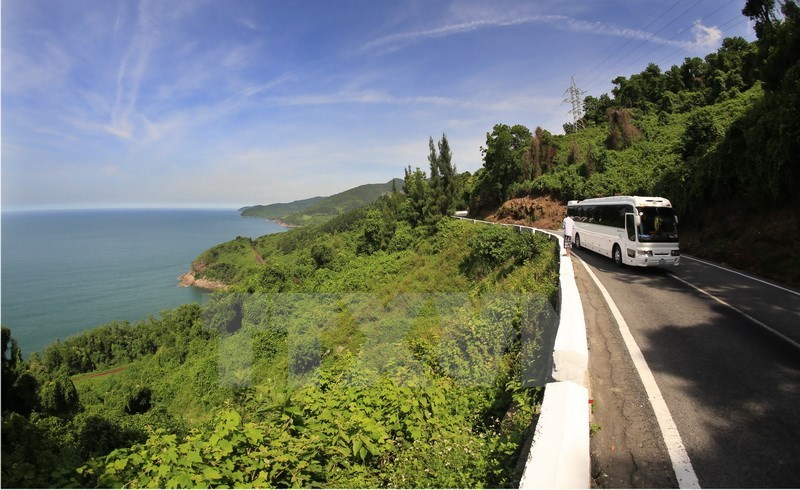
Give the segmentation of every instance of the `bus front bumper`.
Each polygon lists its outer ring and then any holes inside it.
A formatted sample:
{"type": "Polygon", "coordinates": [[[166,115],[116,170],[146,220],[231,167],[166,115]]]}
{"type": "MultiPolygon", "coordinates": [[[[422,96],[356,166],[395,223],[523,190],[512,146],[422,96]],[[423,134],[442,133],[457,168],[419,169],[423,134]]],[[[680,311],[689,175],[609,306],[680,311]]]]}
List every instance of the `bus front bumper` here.
{"type": "Polygon", "coordinates": [[[638,265],[649,267],[657,267],[676,266],[680,264],[680,256],[662,256],[657,255],[653,256],[637,257],[636,261],[638,265]]]}

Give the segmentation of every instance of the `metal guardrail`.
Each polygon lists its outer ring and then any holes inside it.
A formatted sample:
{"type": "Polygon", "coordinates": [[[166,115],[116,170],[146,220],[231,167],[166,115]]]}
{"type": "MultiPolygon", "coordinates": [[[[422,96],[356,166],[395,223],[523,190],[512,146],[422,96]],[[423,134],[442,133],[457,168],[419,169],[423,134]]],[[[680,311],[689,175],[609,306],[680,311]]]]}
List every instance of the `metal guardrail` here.
{"type": "Polygon", "coordinates": [[[588,375],[588,350],[585,320],[571,260],[564,260],[563,238],[556,233],[527,226],[497,223],[458,216],[453,217],[478,223],[514,227],[520,232],[543,233],[556,240],[559,246],[559,324],[553,349],[553,369],[551,374],[552,382],[546,384],[541,410],[528,456],[520,483],[520,488],[588,488],[590,484],[589,412],[588,375]]]}

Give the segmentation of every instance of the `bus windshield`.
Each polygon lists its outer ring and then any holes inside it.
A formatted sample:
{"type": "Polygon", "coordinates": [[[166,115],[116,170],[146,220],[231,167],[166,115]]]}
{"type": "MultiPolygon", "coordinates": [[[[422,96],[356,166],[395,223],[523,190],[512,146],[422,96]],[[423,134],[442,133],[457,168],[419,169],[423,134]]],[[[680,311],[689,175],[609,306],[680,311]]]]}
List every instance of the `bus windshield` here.
{"type": "Polygon", "coordinates": [[[641,226],[639,230],[639,242],[678,242],[678,237],[677,228],[674,210],[672,208],[660,207],[639,207],[638,209],[641,219],[641,226]]]}

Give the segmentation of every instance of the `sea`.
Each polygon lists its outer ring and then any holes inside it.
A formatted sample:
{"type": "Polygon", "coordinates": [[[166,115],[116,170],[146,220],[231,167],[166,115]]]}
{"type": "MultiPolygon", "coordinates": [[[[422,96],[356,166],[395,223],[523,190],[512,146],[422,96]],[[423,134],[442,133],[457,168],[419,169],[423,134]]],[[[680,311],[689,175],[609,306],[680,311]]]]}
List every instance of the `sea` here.
{"type": "Polygon", "coordinates": [[[253,238],[286,230],[277,224],[260,218],[241,217],[236,210],[206,209],[115,209],[107,210],[2,211],[0,271],[0,323],[11,330],[25,357],[55,341],[115,320],[139,321],[186,303],[204,303],[210,294],[196,288],[178,287],[178,276],[188,271],[192,260],[211,246],[242,236],[253,238]]]}

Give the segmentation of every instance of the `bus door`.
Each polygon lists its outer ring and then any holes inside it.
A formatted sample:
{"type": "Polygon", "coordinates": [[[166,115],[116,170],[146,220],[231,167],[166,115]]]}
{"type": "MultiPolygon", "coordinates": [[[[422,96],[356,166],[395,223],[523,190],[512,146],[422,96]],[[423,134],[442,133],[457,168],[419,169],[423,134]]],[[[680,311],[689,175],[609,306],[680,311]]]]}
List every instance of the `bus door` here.
{"type": "Polygon", "coordinates": [[[625,229],[627,237],[626,248],[626,254],[628,258],[635,258],[636,254],[636,248],[635,244],[636,240],[636,224],[635,215],[632,213],[626,213],[625,218],[625,229]]]}
{"type": "Polygon", "coordinates": [[[626,213],[625,218],[625,225],[627,236],[628,241],[632,242],[636,242],[636,228],[634,214],[632,213],[626,213]]]}

